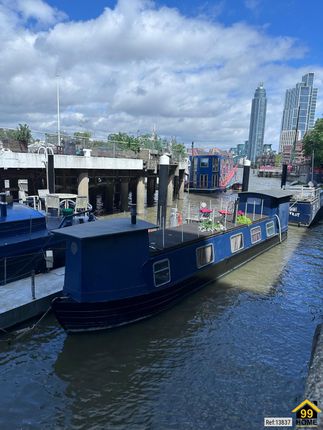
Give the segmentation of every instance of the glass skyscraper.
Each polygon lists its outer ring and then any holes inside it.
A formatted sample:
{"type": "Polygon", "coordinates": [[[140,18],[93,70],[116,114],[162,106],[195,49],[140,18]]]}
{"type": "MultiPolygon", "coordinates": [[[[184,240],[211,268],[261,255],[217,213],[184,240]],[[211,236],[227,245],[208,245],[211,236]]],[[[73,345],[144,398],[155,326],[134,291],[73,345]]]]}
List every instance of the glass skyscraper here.
{"type": "Polygon", "coordinates": [[[286,90],[285,101],[283,113],[281,131],[280,135],[279,150],[281,153],[286,145],[293,145],[295,140],[296,128],[297,126],[297,139],[302,139],[306,131],[314,127],[315,112],[316,106],[318,88],[313,88],[314,77],[314,73],[308,73],[302,77],[302,82],[296,84],[296,88],[288,89],[286,90]],[[299,113],[298,128],[297,125],[298,111],[299,113]]]}
{"type": "Polygon", "coordinates": [[[254,97],[252,101],[251,115],[250,122],[249,134],[248,147],[248,159],[253,163],[255,162],[257,157],[262,155],[263,150],[264,138],[265,125],[267,104],[266,92],[264,88],[263,83],[260,83],[258,87],[256,88],[254,97]]]}

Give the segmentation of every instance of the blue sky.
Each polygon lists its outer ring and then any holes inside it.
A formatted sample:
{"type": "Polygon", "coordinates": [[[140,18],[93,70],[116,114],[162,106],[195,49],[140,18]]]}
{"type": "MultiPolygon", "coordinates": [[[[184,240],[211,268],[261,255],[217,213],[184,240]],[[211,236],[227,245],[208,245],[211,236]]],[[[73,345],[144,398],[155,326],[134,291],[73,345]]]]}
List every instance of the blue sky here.
{"type": "Polygon", "coordinates": [[[148,133],[155,127],[161,136],[174,137],[185,143],[196,141],[199,145],[216,146],[226,149],[248,139],[251,101],[258,83],[264,82],[268,100],[265,141],[277,149],[285,91],[299,82],[304,73],[315,72],[315,86],[319,87],[317,117],[322,116],[323,67],[321,53],[323,2],[311,0],[222,0],[218,1],[132,0],[105,1],[101,0],[0,0],[0,47],[2,54],[2,63],[0,104],[1,126],[15,127],[18,123],[27,122],[34,131],[56,131],[56,73],[60,74],[61,110],[61,126],[67,132],[90,130],[95,138],[104,138],[109,132],[148,133]]]}

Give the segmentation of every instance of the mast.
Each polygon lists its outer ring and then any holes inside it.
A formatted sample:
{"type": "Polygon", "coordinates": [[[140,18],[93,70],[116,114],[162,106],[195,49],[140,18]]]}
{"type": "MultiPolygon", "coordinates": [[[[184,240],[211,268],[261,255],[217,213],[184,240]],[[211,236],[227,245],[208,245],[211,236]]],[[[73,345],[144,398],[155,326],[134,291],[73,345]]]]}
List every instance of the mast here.
{"type": "Polygon", "coordinates": [[[59,84],[59,76],[57,73],[56,77],[57,91],[57,130],[58,146],[62,145],[61,144],[60,133],[60,101],[59,84]]]}

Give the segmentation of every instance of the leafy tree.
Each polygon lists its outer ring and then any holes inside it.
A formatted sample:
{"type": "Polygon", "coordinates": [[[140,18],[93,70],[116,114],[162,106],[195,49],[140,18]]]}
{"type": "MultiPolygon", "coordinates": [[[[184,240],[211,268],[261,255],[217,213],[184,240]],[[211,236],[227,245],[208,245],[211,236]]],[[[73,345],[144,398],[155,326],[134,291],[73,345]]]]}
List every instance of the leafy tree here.
{"type": "Polygon", "coordinates": [[[31,142],[32,138],[31,130],[27,124],[19,124],[15,132],[15,139],[19,142],[20,146],[20,149],[25,152],[29,151],[28,150],[28,144],[31,142]]]}
{"type": "Polygon", "coordinates": [[[323,118],[317,119],[317,120],[313,129],[307,132],[303,139],[303,149],[304,155],[308,156],[312,156],[314,150],[314,165],[320,167],[323,163],[323,118]]]}
{"type": "Polygon", "coordinates": [[[282,154],[275,154],[275,166],[277,167],[281,167],[282,159],[282,154]]]}
{"type": "Polygon", "coordinates": [[[137,153],[140,151],[140,142],[139,138],[131,136],[130,137],[127,133],[123,133],[119,132],[120,133],[115,133],[108,135],[108,143],[116,144],[118,149],[125,150],[131,150],[137,153]]]}
{"type": "Polygon", "coordinates": [[[184,145],[180,143],[177,143],[175,139],[171,144],[171,151],[174,157],[178,159],[183,159],[188,154],[184,145]]]}
{"type": "Polygon", "coordinates": [[[78,144],[79,144],[85,147],[89,145],[89,142],[92,135],[91,132],[87,131],[83,131],[85,132],[74,132],[74,135],[73,135],[75,143],[78,144]]]}

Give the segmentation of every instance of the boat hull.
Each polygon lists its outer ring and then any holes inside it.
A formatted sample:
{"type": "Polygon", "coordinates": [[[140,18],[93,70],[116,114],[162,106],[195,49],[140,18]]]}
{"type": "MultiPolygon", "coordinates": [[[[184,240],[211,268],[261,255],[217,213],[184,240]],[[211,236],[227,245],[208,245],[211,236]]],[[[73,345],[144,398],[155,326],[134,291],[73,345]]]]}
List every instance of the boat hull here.
{"type": "Polygon", "coordinates": [[[320,220],[323,214],[323,206],[321,206],[319,201],[315,201],[313,202],[300,202],[292,203],[290,208],[289,215],[289,224],[293,225],[309,227],[320,220]]]}
{"type": "MultiPolygon", "coordinates": [[[[154,291],[154,292],[134,297],[106,302],[86,303],[79,303],[67,297],[55,298],[52,304],[52,308],[59,322],[68,333],[74,333],[107,329],[132,323],[152,316],[172,306],[181,299],[236,268],[242,265],[279,243],[280,241],[279,236],[276,235],[271,238],[213,265],[189,278],[170,287],[154,291]]],[[[282,233],[282,240],[286,239],[287,233],[282,233]]]]}

